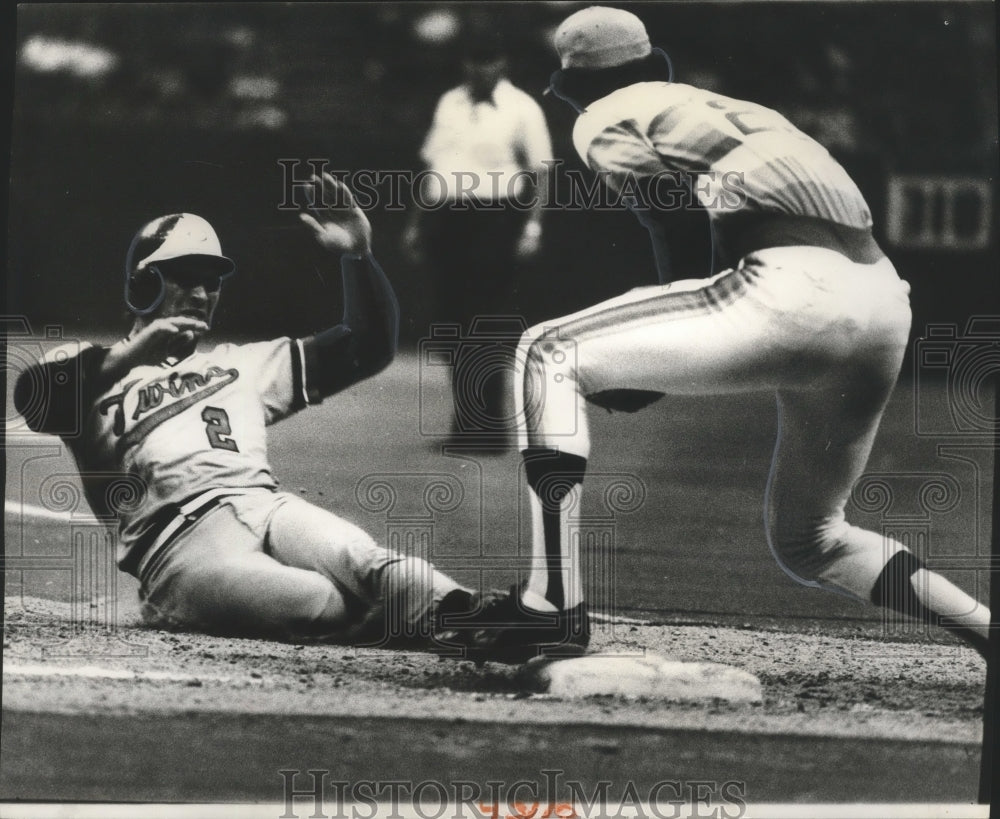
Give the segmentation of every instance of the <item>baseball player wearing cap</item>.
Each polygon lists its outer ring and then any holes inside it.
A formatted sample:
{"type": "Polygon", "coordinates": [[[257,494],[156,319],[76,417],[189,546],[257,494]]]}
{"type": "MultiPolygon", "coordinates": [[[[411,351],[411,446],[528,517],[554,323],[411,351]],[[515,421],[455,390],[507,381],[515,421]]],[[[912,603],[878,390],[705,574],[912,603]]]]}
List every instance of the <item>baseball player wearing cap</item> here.
{"type": "Polygon", "coordinates": [[[732,267],[707,278],[666,282],[671,275],[670,207],[652,207],[639,213],[653,237],[662,284],[641,288],[527,331],[520,346],[519,432],[532,513],[533,570],[526,587],[493,604],[487,616],[506,619],[510,627],[483,632],[479,647],[484,654],[521,655],[515,641],[582,652],[589,636],[574,530],[590,446],[585,403],[632,411],[665,394],[694,395],[773,391],[778,399],[778,438],[766,491],[766,538],[779,565],[794,580],[941,624],[985,654],[989,620],[988,610],[924,564],[898,541],[847,524],[844,509],[852,487],[864,469],[883,410],[897,379],[910,328],[909,288],[873,239],[871,214],[858,188],[827,151],[772,109],[671,81],[669,61],[651,45],[641,20],[626,11],[593,6],[568,17],[555,33],[561,67],[550,88],[579,112],[572,137],[580,157],[615,190],[650,190],[657,177],[690,176],[713,227],[717,248],[732,267]],[[712,186],[728,174],[742,183],[736,203],[712,186]]]}
{"type": "Polygon", "coordinates": [[[191,213],[173,214],[152,221],[137,233],[127,255],[125,300],[136,317],[128,336],[109,347],[83,344],[75,360],[62,348],[20,375],[13,399],[33,430],[54,433],[74,428],[68,419],[82,417],[82,433],[65,438],[83,475],[88,499],[96,514],[120,518],[119,568],[138,577],[144,616],[151,624],[217,633],[345,642],[379,642],[398,637],[431,638],[442,614],[474,606],[474,596],[421,559],[383,549],[355,525],[279,489],[267,459],[265,427],[381,371],[397,350],[398,310],[393,289],[370,253],[371,226],[343,185],[327,175],[313,180],[319,203],[339,200],[341,205],[300,214],[320,245],[341,256],[345,312],[339,324],[308,338],[221,345],[202,351],[198,343],[210,328],[223,281],[234,269],[209,222],[191,213]]]}

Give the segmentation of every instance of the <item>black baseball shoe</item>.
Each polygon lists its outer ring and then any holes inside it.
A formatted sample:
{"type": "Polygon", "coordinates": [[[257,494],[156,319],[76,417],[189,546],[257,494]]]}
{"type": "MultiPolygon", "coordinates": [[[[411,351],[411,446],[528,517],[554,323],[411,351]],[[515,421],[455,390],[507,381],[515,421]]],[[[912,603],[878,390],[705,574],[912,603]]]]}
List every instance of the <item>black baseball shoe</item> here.
{"type": "Polygon", "coordinates": [[[491,591],[470,596],[468,611],[462,612],[445,605],[447,597],[438,610],[438,629],[434,641],[442,646],[461,649],[461,657],[479,662],[488,661],[517,664],[542,656],[553,659],[580,656],[586,652],[590,638],[590,627],[586,604],[581,603],[571,609],[555,612],[541,612],[529,609],[522,604],[520,590],[516,585],[507,592],[491,591]]]}

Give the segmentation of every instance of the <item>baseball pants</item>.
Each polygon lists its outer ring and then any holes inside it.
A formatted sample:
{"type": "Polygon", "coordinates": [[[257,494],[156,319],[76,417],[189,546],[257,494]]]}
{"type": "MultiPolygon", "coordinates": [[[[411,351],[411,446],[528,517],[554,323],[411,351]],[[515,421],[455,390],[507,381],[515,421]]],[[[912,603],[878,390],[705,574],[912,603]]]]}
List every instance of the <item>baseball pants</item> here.
{"type": "Polygon", "coordinates": [[[193,526],[164,547],[164,552],[140,576],[140,595],[146,620],[155,625],[217,633],[375,645],[420,623],[433,606],[458,585],[420,558],[385,550],[360,528],[289,493],[254,489],[226,498],[193,526]]]}
{"type": "MultiPolygon", "coordinates": [[[[781,247],[751,253],[735,268],[712,277],[638,289],[527,331],[518,349],[518,372],[523,373],[523,390],[516,390],[520,450],[541,446],[586,458],[590,452],[585,397],[607,390],[626,389],[690,395],[775,391],[778,405],[778,436],[766,494],[765,524],[768,543],[783,570],[802,584],[841,592],[866,601],[882,568],[903,545],[846,523],[844,509],[852,487],[864,470],[885,405],[896,381],[908,339],[911,318],[908,284],[900,279],[888,258],[873,264],[856,264],[834,251],[811,247],[781,247]]],[[[545,596],[544,573],[534,571],[529,589],[545,596]]],[[[541,522],[537,498],[532,498],[536,537],[541,522]]],[[[563,515],[570,516],[578,498],[566,498],[563,515]]],[[[579,582],[566,574],[563,584],[579,582]]]]}

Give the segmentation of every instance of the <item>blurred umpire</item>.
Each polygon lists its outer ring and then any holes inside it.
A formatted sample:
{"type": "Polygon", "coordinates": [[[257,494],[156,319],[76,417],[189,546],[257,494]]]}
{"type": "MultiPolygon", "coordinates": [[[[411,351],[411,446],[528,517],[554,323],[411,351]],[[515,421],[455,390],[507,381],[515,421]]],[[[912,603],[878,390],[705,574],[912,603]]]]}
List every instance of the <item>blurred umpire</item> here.
{"type": "Polygon", "coordinates": [[[550,137],[540,105],[506,78],[507,58],[504,43],[495,33],[481,32],[467,36],[462,55],[463,82],[440,97],[420,154],[426,168],[403,240],[412,261],[425,261],[431,280],[435,334],[452,334],[456,339],[452,376],[454,411],[451,427],[452,440],[463,444],[502,448],[509,425],[505,409],[506,379],[520,330],[508,320],[515,311],[516,265],[533,257],[541,246],[546,164],[553,154],[550,137]],[[492,317],[509,317],[505,323],[492,317]]]}

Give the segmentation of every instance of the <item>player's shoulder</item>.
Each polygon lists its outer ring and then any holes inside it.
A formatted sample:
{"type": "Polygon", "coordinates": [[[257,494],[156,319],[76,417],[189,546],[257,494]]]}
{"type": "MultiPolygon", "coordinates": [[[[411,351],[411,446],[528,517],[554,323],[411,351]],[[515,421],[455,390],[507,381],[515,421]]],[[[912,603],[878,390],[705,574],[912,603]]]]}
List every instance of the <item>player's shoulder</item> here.
{"type": "Polygon", "coordinates": [[[196,354],[210,363],[241,360],[245,361],[268,357],[290,347],[292,339],[286,336],[266,340],[239,342],[221,342],[205,352],[200,352],[196,354]]]}
{"type": "Polygon", "coordinates": [[[588,156],[592,143],[599,137],[606,141],[613,142],[617,139],[635,139],[634,131],[644,131],[646,125],[665,109],[690,99],[701,90],[684,84],[659,81],[636,83],[616,90],[588,105],[585,111],[577,118],[573,131],[573,142],[582,159],[588,156]],[[627,130],[621,126],[626,123],[631,125],[627,130]]]}

